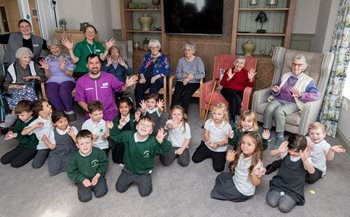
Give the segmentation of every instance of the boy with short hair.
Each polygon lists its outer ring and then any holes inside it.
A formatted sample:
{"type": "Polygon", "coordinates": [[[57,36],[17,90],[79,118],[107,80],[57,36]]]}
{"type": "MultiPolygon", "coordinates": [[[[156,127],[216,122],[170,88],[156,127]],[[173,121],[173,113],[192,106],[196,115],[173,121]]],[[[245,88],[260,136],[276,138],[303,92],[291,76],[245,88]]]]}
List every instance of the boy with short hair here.
{"type": "Polygon", "coordinates": [[[28,135],[35,134],[35,135],[39,142],[37,146],[37,152],[34,158],[32,163],[32,167],[36,169],[42,167],[48,157],[50,150],[55,148],[55,140],[53,130],[53,124],[51,118],[52,110],[51,106],[48,101],[43,99],[40,99],[33,102],[32,107],[33,115],[38,117],[26,127],[22,130],[22,135],[28,135]]]}
{"type": "Polygon", "coordinates": [[[15,138],[17,139],[19,144],[12,150],[7,153],[1,158],[1,162],[4,164],[12,163],[11,164],[12,167],[17,168],[22,167],[32,159],[33,159],[37,152],[36,148],[38,144],[38,141],[35,135],[21,135],[22,130],[34,121],[33,114],[31,110],[31,101],[23,100],[18,103],[15,107],[15,113],[17,114],[18,118],[15,123],[13,131],[9,131],[5,136],[5,140],[9,140],[15,138]]]}
{"type": "Polygon", "coordinates": [[[95,100],[88,104],[88,109],[90,117],[91,118],[87,120],[82,124],[82,129],[86,129],[90,131],[93,135],[94,139],[93,146],[98,148],[104,151],[108,157],[109,147],[109,143],[107,139],[108,139],[109,135],[109,130],[106,126],[106,122],[103,118],[103,106],[101,102],[95,100]]]}
{"type": "Polygon", "coordinates": [[[92,190],[94,193],[96,198],[102,197],[106,194],[108,190],[105,177],[105,173],[108,167],[109,162],[107,157],[103,151],[96,147],[92,147],[93,141],[93,135],[90,131],[86,130],[81,130],[76,136],[78,151],[74,152],[69,162],[67,170],[67,174],[69,178],[77,185],[78,189],[78,199],[82,202],[86,202],[92,199],[92,190]]]}
{"type": "Polygon", "coordinates": [[[170,152],[172,146],[170,142],[164,139],[165,136],[163,128],[159,129],[156,137],[151,136],[154,126],[154,121],[148,116],[142,116],[136,126],[136,132],[126,131],[121,131],[120,126],[114,126],[111,131],[111,139],[117,143],[125,143],[124,162],[125,166],[122,171],[116,183],[116,190],[121,193],[127,191],[131,184],[135,183],[138,187],[139,192],[142,197],[148,196],[152,190],[152,184],[151,175],[154,164],[154,159],[157,154],[166,154],[170,152]]]}
{"type": "Polygon", "coordinates": [[[326,170],[327,168],[326,161],[330,161],[334,159],[334,153],[342,153],[346,150],[340,145],[336,145],[332,146],[325,140],[326,134],[326,127],[320,122],[310,123],[308,130],[308,135],[306,138],[308,143],[308,148],[311,153],[311,162],[315,169],[315,173],[311,174],[308,173],[306,177],[306,182],[313,184],[321,178],[326,175],[326,170]]]}
{"type": "Polygon", "coordinates": [[[158,130],[159,129],[166,124],[165,123],[161,123],[163,119],[163,111],[164,101],[160,99],[159,98],[158,94],[150,93],[145,98],[145,100],[142,100],[140,104],[141,108],[140,109],[137,113],[136,116],[142,116],[140,115],[146,116],[150,116],[153,120],[155,124],[152,135],[156,137],[158,130]]]}

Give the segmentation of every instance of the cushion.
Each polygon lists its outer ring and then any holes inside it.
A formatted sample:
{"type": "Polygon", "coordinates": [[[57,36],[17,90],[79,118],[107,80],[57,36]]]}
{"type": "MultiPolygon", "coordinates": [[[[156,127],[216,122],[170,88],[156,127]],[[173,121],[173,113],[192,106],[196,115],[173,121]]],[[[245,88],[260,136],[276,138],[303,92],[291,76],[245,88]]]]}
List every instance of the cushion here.
{"type": "MultiPolygon", "coordinates": [[[[300,122],[301,118],[301,114],[300,112],[296,112],[291,114],[286,117],[286,123],[288,123],[290,125],[298,126],[300,122]]],[[[256,112],[261,115],[263,115],[266,107],[267,107],[268,103],[268,102],[264,103],[263,103],[259,105],[258,104],[257,110],[256,112]]]]}

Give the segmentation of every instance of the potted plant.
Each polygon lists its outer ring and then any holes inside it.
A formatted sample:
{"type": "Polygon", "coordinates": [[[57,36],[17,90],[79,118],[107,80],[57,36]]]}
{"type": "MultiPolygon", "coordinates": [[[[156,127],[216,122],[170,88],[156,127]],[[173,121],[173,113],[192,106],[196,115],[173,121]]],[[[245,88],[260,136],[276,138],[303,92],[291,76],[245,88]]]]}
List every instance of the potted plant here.
{"type": "Polygon", "coordinates": [[[67,25],[66,27],[67,23],[66,20],[63,18],[59,20],[59,24],[60,30],[67,30],[67,25]]]}

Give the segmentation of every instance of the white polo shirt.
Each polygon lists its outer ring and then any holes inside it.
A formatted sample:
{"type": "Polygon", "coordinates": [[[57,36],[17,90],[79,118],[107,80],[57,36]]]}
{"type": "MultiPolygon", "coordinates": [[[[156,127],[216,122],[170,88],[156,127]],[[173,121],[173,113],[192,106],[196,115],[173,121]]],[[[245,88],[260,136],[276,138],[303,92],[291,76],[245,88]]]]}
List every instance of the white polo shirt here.
{"type": "MultiPolygon", "coordinates": [[[[181,147],[185,140],[186,139],[191,139],[191,132],[190,127],[188,123],[185,123],[173,129],[169,130],[168,139],[171,143],[173,147],[181,147]]],[[[171,119],[166,122],[166,125],[172,123],[172,121],[171,119]]]]}
{"type": "Polygon", "coordinates": [[[38,145],[37,146],[37,150],[39,150],[48,149],[48,148],[44,142],[42,142],[42,138],[45,134],[51,143],[56,144],[53,131],[53,124],[51,120],[45,119],[39,116],[38,118],[31,123],[25,128],[28,128],[34,126],[37,122],[41,122],[43,123],[43,127],[39,128],[37,128],[31,131],[30,134],[34,133],[39,141],[38,145]]]}
{"type": "Polygon", "coordinates": [[[105,132],[109,130],[108,129],[106,126],[106,121],[102,119],[101,120],[99,123],[95,124],[93,123],[91,118],[83,122],[82,129],[86,129],[90,131],[93,135],[97,135],[98,136],[93,146],[98,148],[101,149],[105,149],[109,148],[109,144],[108,140],[104,140],[102,137],[105,132]]]}
{"type": "MultiPolygon", "coordinates": [[[[205,124],[204,128],[210,132],[209,134],[209,138],[212,143],[213,143],[224,140],[228,135],[232,128],[231,127],[229,123],[225,122],[224,122],[218,127],[217,127],[212,119],[208,119],[205,123],[205,124]]],[[[206,144],[209,149],[215,152],[223,152],[227,151],[227,144],[223,146],[219,146],[218,148],[214,149],[209,146],[206,144]]]]}
{"type": "MultiPolygon", "coordinates": [[[[331,146],[326,140],[324,140],[319,143],[314,145],[313,149],[311,151],[311,162],[314,167],[322,171],[323,172],[322,176],[326,175],[326,171],[327,167],[326,162],[327,161],[326,156],[331,146]]],[[[308,143],[310,142],[312,143],[311,139],[307,136],[306,138],[308,143]]]]}

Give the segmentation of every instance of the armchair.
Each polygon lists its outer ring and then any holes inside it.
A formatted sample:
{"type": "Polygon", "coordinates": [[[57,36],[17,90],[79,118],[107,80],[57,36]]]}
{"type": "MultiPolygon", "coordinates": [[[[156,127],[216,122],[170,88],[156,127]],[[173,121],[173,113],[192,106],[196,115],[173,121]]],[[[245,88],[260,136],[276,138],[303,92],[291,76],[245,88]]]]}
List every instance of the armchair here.
{"type": "MultiPolygon", "coordinates": [[[[272,84],[278,82],[282,74],[290,71],[290,65],[293,58],[296,54],[301,54],[305,56],[307,60],[308,66],[305,73],[312,77],[315,83],[320,90],[320,99],[305,104],[303,110],[294,113],[286,117],[286,125],[285,130],[292,133],[296,133],[304,135],[307,133],[308,127],[309,124],[316,121],[321,107],[327,84],[333,63],[334,54],[329,52],[321,53],[303,52],[301,51],[291,50],[281,47],[275,48],[272,60],[274,67],[274,72],[272,84]]],[[[270,88],[266,88],[258,91],[255,91],[253,95],[252,105],[252,109],[256,114],[258,122],[262,122],[265,109],[268,103],[267,98],[271,95],[270,88]]]]}
{"type": "MultiPolygon", "coordinates": [[[[201,100],[200,104],[202,119],[204,119],[205,110],[209,109],[210,105],[215,103],[219,101],[224,103],[227,105],[229,104],[221,94],[219,89],[215,87],[213,94],[212,91],[214,88],[215,81],[219,82],[220,74],[220,70],[224,69],[225,70],[229,68],[233,67],[233,63],[237,56],[235,55],[225,54],[223,55],[219,55],[215,56],[214,61],[213,75],[212,80],[206,82],[202,85],[201,96],[201,100]]],[[[250,96],[252,92],[252,88],[246,87],[243,95],[241,111],[247,110],[249,106],[250,96]]],[[[246,63],[245,67],[248,71],[251,67],[256,68],[257,59],[251,56],[250,56],[246,56],[246,63]]]]}

